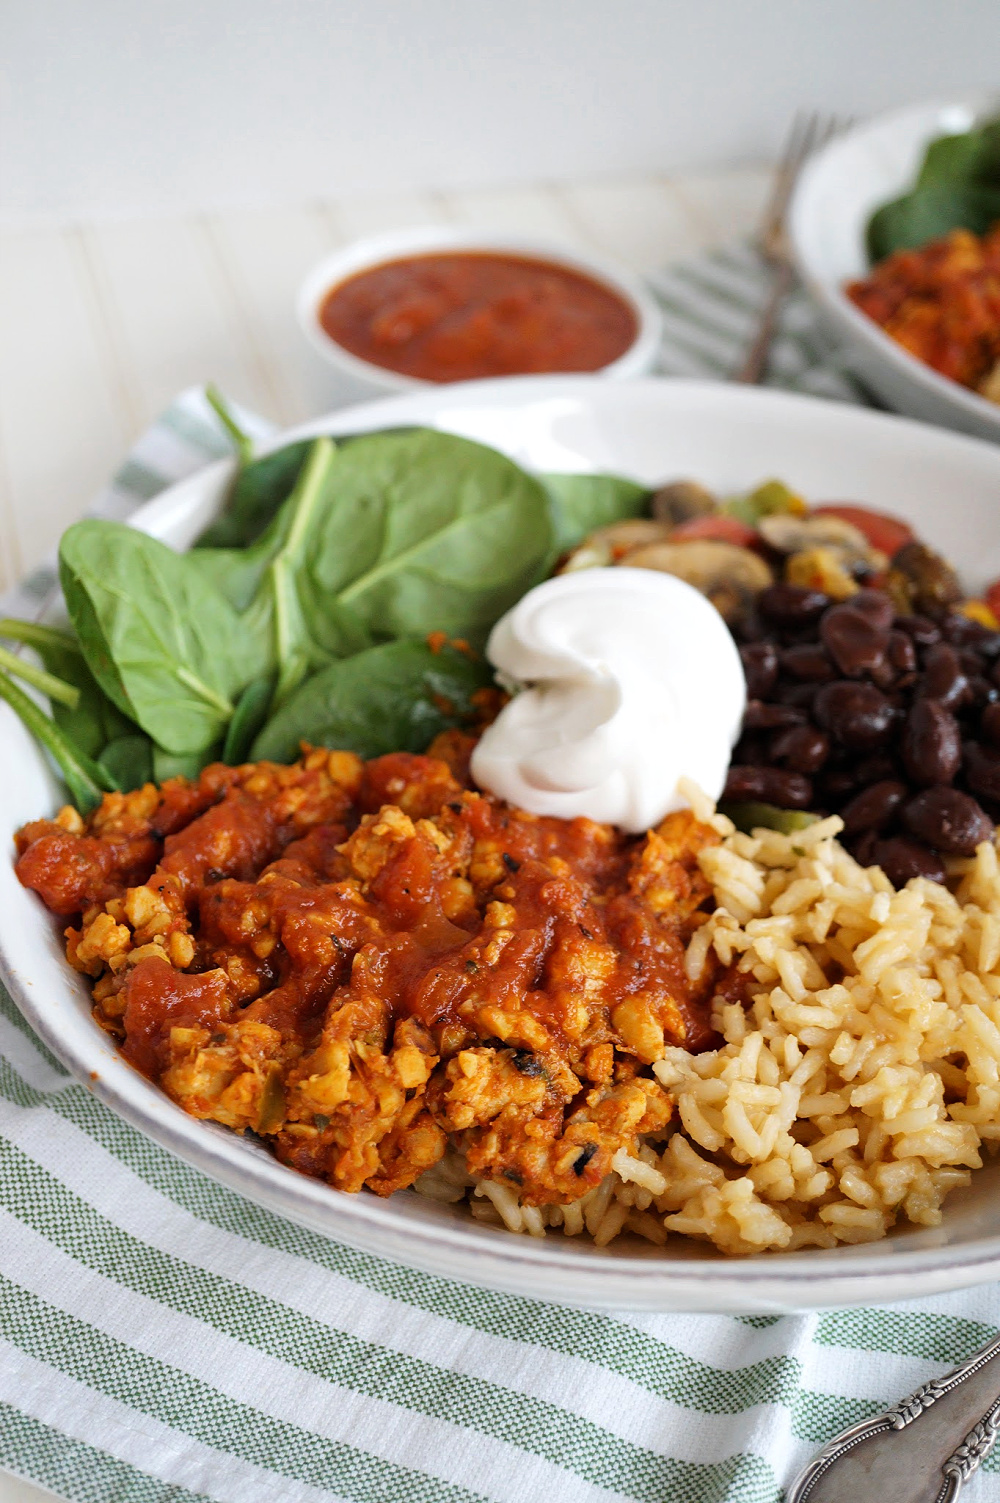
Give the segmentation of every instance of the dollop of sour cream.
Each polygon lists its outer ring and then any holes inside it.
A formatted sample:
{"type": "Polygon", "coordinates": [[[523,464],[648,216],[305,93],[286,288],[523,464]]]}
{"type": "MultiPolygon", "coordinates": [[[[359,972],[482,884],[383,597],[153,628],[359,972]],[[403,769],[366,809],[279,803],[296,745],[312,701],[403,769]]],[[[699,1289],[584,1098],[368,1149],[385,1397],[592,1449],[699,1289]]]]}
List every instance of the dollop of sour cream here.
{"type": "Polygon", "coordinates": [[[688,802],[678,790],[679,781],[689,777],[714,799],[721,793],[746,702],[745,680],[736,645],[716,608],[694,588],[669,574],[625,567],[586,569],[550,579],[527,593],[493,628],[486,652],[513,697],[479,741],[470,763],[475,782],[495,795],[536,814],[610,822],[632,833],[642,832],[688,802]]]}

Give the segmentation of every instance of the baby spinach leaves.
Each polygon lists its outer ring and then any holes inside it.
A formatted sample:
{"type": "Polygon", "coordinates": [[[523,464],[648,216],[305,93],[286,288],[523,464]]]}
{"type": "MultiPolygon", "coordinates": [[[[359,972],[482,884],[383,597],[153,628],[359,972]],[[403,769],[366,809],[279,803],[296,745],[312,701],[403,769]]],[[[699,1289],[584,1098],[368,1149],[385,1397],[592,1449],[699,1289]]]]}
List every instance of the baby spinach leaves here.
{"type": "Polygon", "coordinates": [[[647,509],[650,493],[648,489],[632,481],[614,475],[554,474],[540,476],[551,498],[555,527],[554,549],[557,556],[577,546],[587,534],[600,527],[643,514],[647,509]]]}
{"type": "Polygon", "coordinates": [[[473,719],[472,694],[492,683],[492,674],[484,662],[447,647],[435,652],[421,642],[401,641],[383,644],[328,665],[302,686],[267,724],[252,746],[252,757],[288,761],[298,755],[300,741],[353,751],[366,758],[397,750],[421,752],[441,730],[473,719]]]}
{"type": "Polygon", "coordinates": [[[87,665],[109,699],[166,751],[182,755],[198,752],[223,736],[234,709],[235,698],[257,670],[258,642],[242,628],[239,616],[229,602],[168,546],[124,524],[89,519],[67,529],[60,546],[60,575],[67,606],[87,665]]]}
{"type": "Polygon", "coordinates": [[[896,250],[921,246],[960,227],[982,235],[1000,218],[1000,121],[993,120],[972,131],[936,138],[928,147],[914,187],[909,193],[880,207],[870,219],[865,236],[870,259],[875,263],[896,250]]]}
{"type": "Polygon", "coordinates": [[[533,476],[493,449],[437,430],[411,429],[296,443],[254,460],[250,444],[217,398],[217,410],[238,447],[241,464],[225,512],[185,556],[124,524],[89,520],[67,529],[60,548],[60,574],[73,633],[15,622],[5,634],[36,649],[50,678],[29,666],[25,674],[51,693],[52,719],[0,673],[0,690],[55,758],[79,807],[91,808],[103,790],[178,775],[194,776],[211,759],[294,758],[303,740],[373,755],[395,749],[422,751],[441,729],[473,720],[473,694],[493,679],[477,654],[494,622],[549,570],[555,558],[594,527],[642,512],[648,493],[618,476],[533,476]],[[431,633],[472,648],[427,646],[431,633]]]}

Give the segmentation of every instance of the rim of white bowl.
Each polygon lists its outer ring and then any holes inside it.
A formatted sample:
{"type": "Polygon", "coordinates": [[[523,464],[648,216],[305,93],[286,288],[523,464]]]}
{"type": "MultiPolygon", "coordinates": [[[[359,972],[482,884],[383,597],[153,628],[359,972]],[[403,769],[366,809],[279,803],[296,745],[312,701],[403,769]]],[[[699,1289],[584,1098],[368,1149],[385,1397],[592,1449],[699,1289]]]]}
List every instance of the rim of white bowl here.
{"type": "MultiPolygon", "coordinates": [[[[855,339],[904,376],[980,421],[994,422],[1000,434],[1000,406],[933,369],[891,338],[878,324],[853,304],[840,285],[815,271],[809,253],[803,247],[803,226],[808,217],[810,196],[816,184],[839,153],[863,136],[877,134],[913,120],[914,126],[950,114],[967,117],[970,127],[989,111],[1000,111],[1000,94],[985,91],[965,98],[927,102],[882,112],[831,139],[805,165],[796,184],[788,212],[789,240],[795,271],[811,296],[833,320],[848,328],[855,339]]],[[[940,120],[942,133],[946,133],[944,119],[940,120]]]]}
{"type": "Polygon", "coordinates": [[[395,393],[421,391],[455,383],[439,383],[408,376],[350,353],[324,329],[318,314],[323,301],[333,288],[362,271],[405,256],[453,250],[501,252],[548,261],[582,273],[603,284],[625,300],[634,313],[637,324],[635,338],[619,358],[590,373],[558,372],[540,374],[588,374],[617,380],[650,373],[658,355],[662,336],[662,315],[656,301],[637,275],[610,259],[553,238],[504,231],[448,226],[415,226],[362,238],[335,252],[313,267],[301,283],[296,300],[297,322],[314,350],[325,360],[351,376],[395,393]]]}

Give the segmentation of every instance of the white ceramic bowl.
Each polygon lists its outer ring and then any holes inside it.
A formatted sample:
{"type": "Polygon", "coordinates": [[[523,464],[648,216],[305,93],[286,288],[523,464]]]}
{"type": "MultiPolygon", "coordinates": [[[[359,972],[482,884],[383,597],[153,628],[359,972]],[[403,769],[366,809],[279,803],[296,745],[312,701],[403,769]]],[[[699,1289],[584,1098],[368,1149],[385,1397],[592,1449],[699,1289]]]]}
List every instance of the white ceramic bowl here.
{"type": "MultiPolygon", "coordinates": [[[[284,1167],[254,1143],[188,1116],[123,1060],[91,1018],[87,988],[65,963],[59,926],[15,879],[12,862],[0,859],[0,966],[9,989],[28,1020],[56,1055],[113,1110],[180,1157],[260,1204],[332,1238],[444,1276],[581,1306],[764,1312],[903,1299],[1000,1277],[1000,1162],[974,1174],[972,1187],[950,1199],[941,1228],[905,1230],[881,1243],[734,1260],[679,1238],[664,1250],[624,1237],[599,1250],[581,1239],[519,1237],[474,1223],[466,1212],[405,1192],[386,1199],[342,1194],[284,1167]]],[[[541,470],[618,471],[648,483],[688,474],[726,492],[777,474],[813,500],[857,500],[909,517],[927,541],[948,551],[973,588],[1000,571],[1000,449],[905,420],[822,400],[721,384],[653,379],[624,383],[585,377],[530,377],[447,387],[345,410],[297,432],[345,433],[420,422],[489,443],[541,470]]],[[[0,705],[0,844],[9,853],[15,828],[53,809],[60,797],[43,757],[6,705],[0,705]]],[[[137,525],[183,550],[215,514],[233,471],[222,461],[163,494],[136,514],[137,525]]]]}
{"type": "Polygon", "coordinates": [[[982,437],[1000,440],[1000,407],[938,373],[903,349],[845,296],[844,284],[869,270],[863,234],[870,215],[880,205],[907,192],[914,182],[927,144],[937,136],[965,131],[978,121],[1000,113],[1000,99],[982,96],[957,102],[920,105],[879,116],[829,143],[807,166],[799,179],[789,213],[789,229],[796,269],[818,308],[825,327],[841,347],[845,362],[886,405],[908,415],[982,437]]]}
{"type": "Polygon", "coordinates": [[[518,234],[492,233],[456,227],[425,226],[400,230],[362,239],[326,258],[309,273],[298,292],[297,319],[308,340],[321,357],[347,374],[385,392],[425,390],[441,384],[411,377],[357,357],[333,339],[320,322],[319,311],[329,290],[357,273],[399,258],[443,252],[496,252],[553,262],[584,274],[605,285],[622,297],[635,313],[637,328],[632,345],[617,359],[594,373],[611,379],[644,375],[653,368],[660,346],[662,319],[655,301],[637,277],[615,263],[554,241],[518,234]]]}

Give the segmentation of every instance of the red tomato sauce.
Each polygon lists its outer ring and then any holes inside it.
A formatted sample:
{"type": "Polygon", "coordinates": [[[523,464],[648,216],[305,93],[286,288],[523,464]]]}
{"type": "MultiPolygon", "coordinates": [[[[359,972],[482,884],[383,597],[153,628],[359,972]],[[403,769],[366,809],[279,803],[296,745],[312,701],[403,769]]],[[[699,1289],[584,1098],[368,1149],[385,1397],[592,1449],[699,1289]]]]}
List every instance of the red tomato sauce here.
{"type": "Polygon", "coordinates": [[[412,256],[369,268],[330,289],[321,305],[318,318],[327,334],[351,354],[377,365],[417,379],[441,383],[501,375],[598,370],[621,356],[637,337],[637,317],[628,302],[611,288],[571,268],[543,260],[494,253],[458,252],[412,256]]]}

